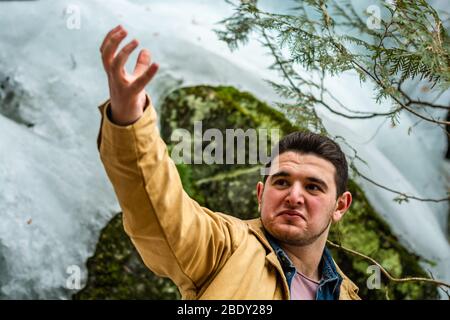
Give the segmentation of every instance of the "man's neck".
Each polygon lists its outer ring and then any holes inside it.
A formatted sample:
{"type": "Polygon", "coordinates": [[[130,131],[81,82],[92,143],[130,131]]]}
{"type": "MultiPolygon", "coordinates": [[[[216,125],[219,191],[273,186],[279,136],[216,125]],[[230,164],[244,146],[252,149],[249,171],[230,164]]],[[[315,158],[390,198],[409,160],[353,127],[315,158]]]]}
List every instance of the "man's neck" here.
{"type": "Polygon", "coordinates": [[[321,237],[313,243],[309,245],[301,246],[286,244],[281,242],[280,245],[289,257],[296,268],[298,272],[313,280],[320,281],[321,273],[319,267],[322,257],[326,241],[326,237],[321,237]]]}

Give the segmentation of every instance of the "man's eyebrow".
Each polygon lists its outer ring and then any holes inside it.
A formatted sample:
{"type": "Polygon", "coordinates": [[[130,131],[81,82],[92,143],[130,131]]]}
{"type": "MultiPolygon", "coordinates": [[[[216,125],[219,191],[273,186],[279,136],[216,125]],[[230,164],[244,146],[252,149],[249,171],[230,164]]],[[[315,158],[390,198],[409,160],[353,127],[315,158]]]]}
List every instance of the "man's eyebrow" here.
{"type": "Polygon", "coordinates": [[[280,171],[276,173],[275,173],[271,175],[270,174],[270,179],[272,180],[279,177],[286,177],[290,176],[290,173],[289,173],[285,171],[280,171]]]}
{"type": "MultiPolygon", "coordinates": [[[[307,177],[306,179],[307,181],[319,184],[323,189],[327,190],[328,188],[328,186],[325,181],[319,178],[315,177],[307,177]]],[[[270,175],[270,180],[277,179],[275,178],[282,177],[288,177],[292,175],[289,172],[285,171],[280,171],[276,173],[275,173],[272,175],[270,175]]]]}

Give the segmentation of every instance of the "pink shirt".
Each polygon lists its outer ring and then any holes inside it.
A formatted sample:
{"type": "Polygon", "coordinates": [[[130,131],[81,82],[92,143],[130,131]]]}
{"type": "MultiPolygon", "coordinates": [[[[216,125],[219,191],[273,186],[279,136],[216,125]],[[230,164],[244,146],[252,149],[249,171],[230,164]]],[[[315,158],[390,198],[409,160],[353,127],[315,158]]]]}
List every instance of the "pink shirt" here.
{"type": "Polygon", "coordinates": [[[319,286],[319,282],[313,280],[298,272],[297,271],[294,277],[293,277],[290,290],[291,296],[291,300],[315,300],[317,290],[319,286]]]}

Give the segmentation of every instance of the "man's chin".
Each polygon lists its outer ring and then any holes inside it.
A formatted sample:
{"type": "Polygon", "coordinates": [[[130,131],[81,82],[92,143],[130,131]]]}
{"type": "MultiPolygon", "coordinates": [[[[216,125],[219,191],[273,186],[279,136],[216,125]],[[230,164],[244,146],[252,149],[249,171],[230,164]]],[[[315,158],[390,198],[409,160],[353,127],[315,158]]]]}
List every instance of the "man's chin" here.
{"type": "Polygon", "coordinates": [[[269,232],[272,236],[281,241],[288,242],[293,242],[302,241],[304,238],[304,230],[302,227],[288,223],[279,223],[268,230],[270,231],[269,232]]]}
{"type": "Polygon", "coordinates": [[[327,231],[330,225],[331,221],[327,225],[323,230],[315,234],[308,233],[307,227],[304,220],[301,222],[297,221],[295,224],[290,220],[287,221],[283,219],[275,222],[274,221],[268,226],[264,225],[264,226],[274,238],[280,241],[290,245],[304,246],[309,245],[313,243],[325,233],[325,238],[328,234],[327,231]]]}
{"type": "Polygon", "coordinates": [[[301,235],[306,231],[307,226],[305,220],[303,220],[303,218],[298,217],[292,218],[294,217],[280,217],[273,225],[274,229],[284,230],[282,231],[287,232],[288,232],[301,235]]]}

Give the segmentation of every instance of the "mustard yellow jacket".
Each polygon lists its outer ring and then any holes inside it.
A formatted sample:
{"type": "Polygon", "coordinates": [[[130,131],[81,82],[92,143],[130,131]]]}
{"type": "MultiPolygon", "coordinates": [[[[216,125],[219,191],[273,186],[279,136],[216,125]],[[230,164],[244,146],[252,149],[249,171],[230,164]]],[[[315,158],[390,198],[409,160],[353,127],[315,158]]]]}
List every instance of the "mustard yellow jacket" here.
{"type": "MultiPolygon", "coordinates": [[[[98,140],[100,156],[108,176],[113,186],[123,212],[123,221],[124,227],[147,267],[159,276],[170,278],[178,287],[184,299],[290,299],[289,287],[280,263],[274,251],[265,237],[260,219],[246,221],[202,207],[187,195],[183,188],[175,165],[169,156],[166,146],[159,135],[156,113],[150,101],[145,110],[144,114],[136,123],[124,127],[113,124],[108,118],[109,101],[99,107],[102,119],[98,140]]],[[[337,268],[343,279],[340,290],[340,299],[359,299],[356,286],[337,268]]]]}

